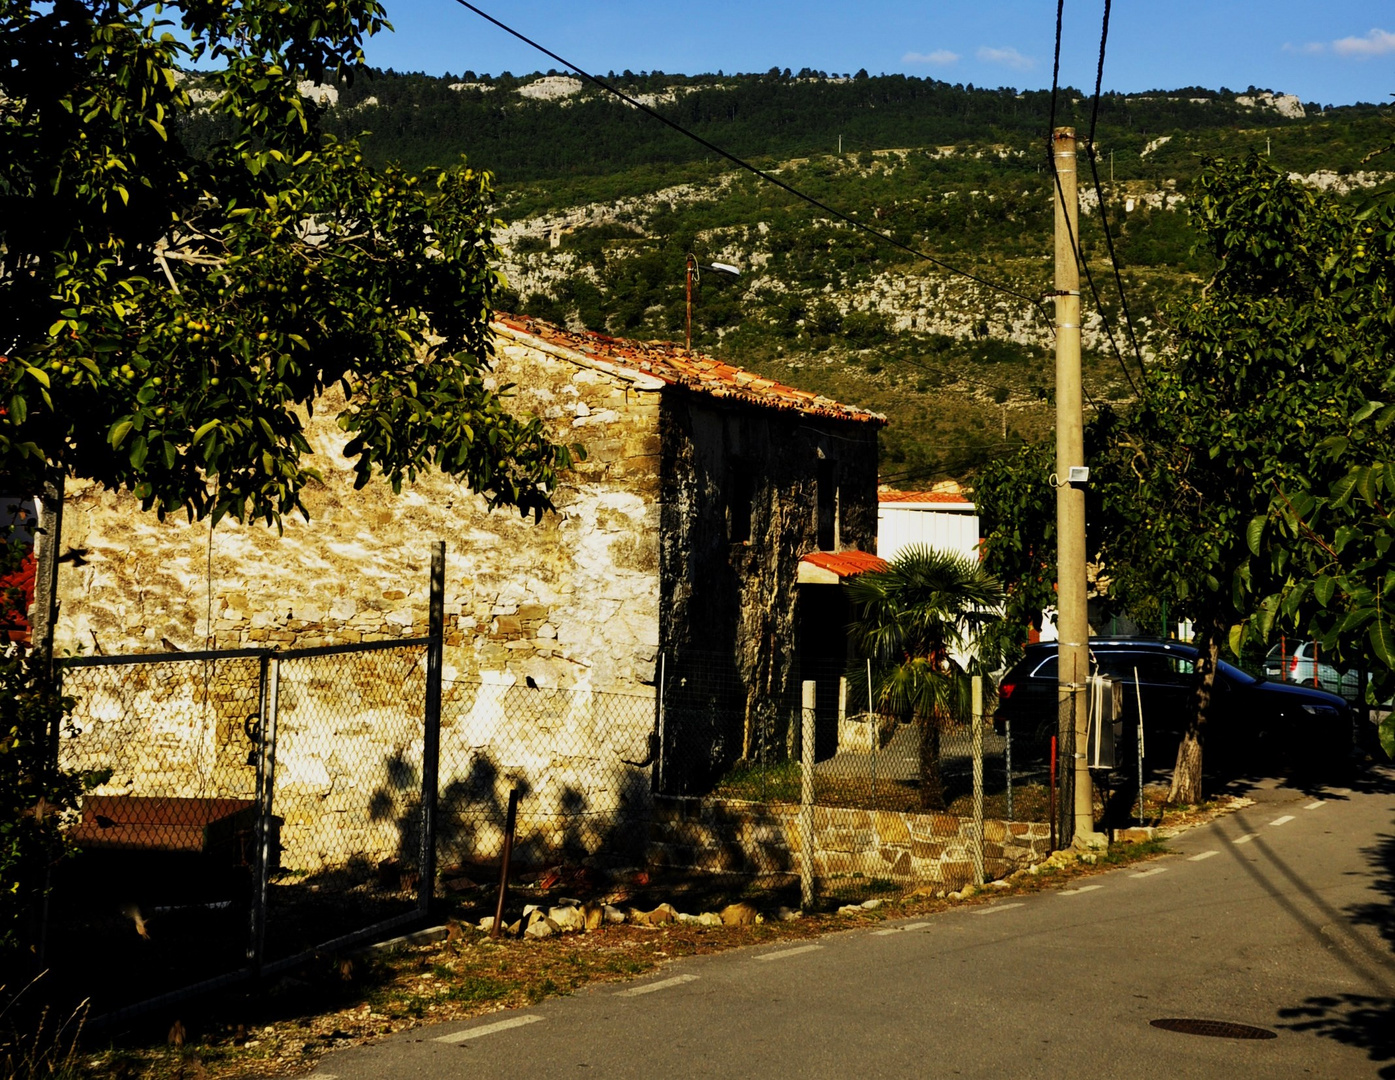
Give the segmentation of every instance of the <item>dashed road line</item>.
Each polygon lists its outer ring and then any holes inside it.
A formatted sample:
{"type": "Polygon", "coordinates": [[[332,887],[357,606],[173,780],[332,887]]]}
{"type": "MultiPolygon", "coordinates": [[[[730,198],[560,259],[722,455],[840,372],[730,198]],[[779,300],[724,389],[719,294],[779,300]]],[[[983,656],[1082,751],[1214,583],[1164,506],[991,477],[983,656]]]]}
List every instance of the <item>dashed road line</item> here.
{"type": "Polygon", "coordinates": [[[780,951],[759,955],[754,958],[760,961],[767,961],[787,958],[819,950],[824,946],[812,944],[780,951]]]}
{"type": "Polygon", "coordinates": [[[544,1018],[538,1015],[527,1014],[517,1016],[442,1036],[436,1037],[433,1041],[451,1044],[458,1044],[465,1041],[537,1022],[544,1018]]]}
{"type": "Polygon", "coordinates": [[[1104,886],[1096,884],[1090,884],[1071,889],[1061,890],[1059,895],[1065,896],[1076,895],[1102,889],[1104,886]]]}
{"type": "Polygon", "coordinates": [[[927,922],[917,922],[879,930],[873,932],[873,936],[887,936],[924,928],[929,927],[931,924],[927,922]]]}
{"type": "Polygon", "coordinates": [[[1020,901],[1014,903],[996,904],[984,907],[977,908],[974,913],[979,916],[992,914],[1024,906],[1020,901]]]}
{"type": "Polygon", "coordinates": [[[1132,878],[1137,879],[1149,877],[1166,872],[1168,867],[1159,866],[1146,870],[1131,874],[1132,878]]]}
{"type": "Polygon", "coordinates": [[[1219,850],[1209,850],[1190,857],[1187,861],[1200,862],[1219,854],[1219,850]]]}
{"type": "Polygon", "coordinates": [[[682,974],[654,982],[629,988],[618,992],[613,996],[624,996],[628,997],[644,995],[696,980],[699,976],[692,974],[682,974]]]}
{"type": "Polygon", "coordinates": [[[1233,842],[1236,845],[1246,844],[1258,837],[1259,833],[1248,833],[1236,838],[1233,842]]]}
{"type": "Polygon", "coordinates": [[[1272,826],[1280,826],[1295,819],[1293,815],[1284,815],[1269,823],[1272,826]]]}
{"type": "Polygon", "coordinates": [[[1304,806],[1303,809],[1307,811],[1314,810],[1326,805],[1326,800],[1318,800],[1304,806]]]}

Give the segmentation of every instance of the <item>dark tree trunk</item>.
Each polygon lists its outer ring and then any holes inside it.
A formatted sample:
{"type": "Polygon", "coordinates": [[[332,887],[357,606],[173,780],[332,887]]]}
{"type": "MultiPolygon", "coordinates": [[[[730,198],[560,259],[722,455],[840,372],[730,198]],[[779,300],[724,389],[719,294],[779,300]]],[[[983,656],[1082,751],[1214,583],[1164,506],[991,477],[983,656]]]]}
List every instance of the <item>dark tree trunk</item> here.
{"type": "Polygon", "coordinates": [[[940,764],[941,720],[936,716],[924,716],[916,718],[920,733],[920,800],[922,810],[942,811],[946,809],[945,793],[940,764]]]}
{"type": "Polygon", "coordinates": [[[1168,800],[1170,804],[1199,804],[1203,799],[1203,748],[1214,695],[1216,669],[1224,626],[1218,619],[1212,618],[1203,623],[1198,648],[1198,656],[1194,676],[1193,706],[1187,729],[1180,743],[1168,800]]]}

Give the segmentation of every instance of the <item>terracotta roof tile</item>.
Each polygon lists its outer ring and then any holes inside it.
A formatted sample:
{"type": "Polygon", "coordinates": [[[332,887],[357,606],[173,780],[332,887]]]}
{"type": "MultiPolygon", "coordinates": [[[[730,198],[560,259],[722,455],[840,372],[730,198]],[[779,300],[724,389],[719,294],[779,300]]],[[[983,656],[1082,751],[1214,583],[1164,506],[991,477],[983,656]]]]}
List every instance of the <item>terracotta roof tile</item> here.
{"type": "Polygon", "coordinates": [[[884,571],[890,567],[887,561],[873,554],[859,551],[827,552],[821,551],[804,555],[800,560],[831,572],[842,578],[852,577],[870,571],[884,571]]]}
{"type": "Polygon", "coordinates": [[[973,505],[972,500],[961,493],[925,491],[878,491],[879,503],[928,503],[966,505],[973,505]]]}
{"type": "Polygon", "coordinates": [[[663,382],[718,398],[835,419],[886,424],[885,416],[847,405],[810,392],[794,388],[697,352],[690,352],[675,344],[621,339],[593,332],[572,332],[538,319],[498,313],[494,319],[503,326],[560,347],[658,378],[663,382]]]}

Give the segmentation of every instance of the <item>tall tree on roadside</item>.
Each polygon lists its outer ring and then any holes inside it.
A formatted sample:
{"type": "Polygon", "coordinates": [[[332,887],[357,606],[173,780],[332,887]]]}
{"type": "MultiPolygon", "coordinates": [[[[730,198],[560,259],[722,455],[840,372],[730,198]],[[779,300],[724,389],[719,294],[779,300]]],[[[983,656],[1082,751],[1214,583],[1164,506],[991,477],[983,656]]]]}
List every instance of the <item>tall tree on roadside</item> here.
{"type": "Polygon", "coordinates": [[[494,504],[541,508],[568,453],[545,439],[540,421],[513,416],[488,382],[488,309],[495,287],[489,176],[461,165],[422,176],[366,165],[356,143],[323,135],[320,107],[300,92],[307,81],[335,87],[362,63],[361,40],[387,26],[377,0],[315,4],[134,0],[8,0],[0,6],[0,435],[0,468],[11,474],[53,468],[134,493],[147,509],[275,520],[302,507],[300,494],[310,477],[302,416],[318,402],[336,412],[361,484],[379,472],[395,487],[430,465],[459,476],[494,504]],[[197,109],[217,116],[224,136],[198,157],[181,143],[181,128],[197,109]],[[197,61],[212,68],[193,80],[180,69],[197,61]]]}
{"type": "MultiPolygon", "coordinates": [[[[896,557],[886,570],[867,572],[852,579],[847,586],[853,609],[852,637],[859,654],[874,661],[872,699],[881,712],[913,720],[920,733],[921,804],[925,809],[945,809],[945,793],[939,765],[940,735],[945,726],[968,719],[971,708],[969,672],[954,656],[972,646],[980,629],[998,618],[1003,596],[1000,584],[974,560],[924,547],[911,547],[896,557]]],[[[996,658],[980,653],[970,666],[988,671],[996,666],[996,658]]]]}
{"type": "MultiPolygon", "coordinates": [[[[1227,641],[1237,653],[1246,640],[1266,642],[1280,620],[1293,629],[1307,629],[1317,565],[1297,558],[1289,543],[1261,544],[1263,521],[1327,488],[1331,467],[1323,459],[1344,458],[1349,448],[1334,442],[1388,383],[1392,353],[1389,258],[1374,267],[1363,240],[1382,214],[1380,201],[1364,209],[1295,182],[1265,159],[1253,154],[1243,162],[1207,161],[1196,182],[1191,210],[1220,264],[1201,296],[1177,309],[1173,362],[1155,370],[1142,404],[1117,442],[1114,501],[1122,511],[1103,548],[1109,565],[1127,568],[1120,578],[1126,592],[1165,591],[1196,624],[1203,660],[1198,666],[1195,714],[1179,750],[1171,799],[1194,802],[1201,796],[1201,758],[1216,660],[1227,641]]],[[[1349,636],[1331,655],[1338,662],[1362,660],[1349,636]]]]}
{"type": "MultiPolygon", "coordinates": [[[[540,420],[511,413],[489,377],[488,314],[496,280],[489,176],[461,165],[419,176],[366,164],[357,144],[323,134],[320,107],[300,92],[331,93],[362,64],[361,40],[387,26],[377,0],[294,3],[265,0],[0,0],[0,471],[10,496],[57,489],[72,475],[131,492],[148,511],[276,522],[303,507],[301,492],[313,479],[303,419],[316,406],[336,412],[360,486],[378,473],[395,488],[430,466],[459,477],[491,504],[541,511],[571,453],[547,439],[540,420]],[[220,137],[197,155],[180,135],[199,110],[215,116],[220,137]]],[[[42,890],[43,866],[62,849],[59,818],[77,794],[48,753],[65,708],[45,664],[10,653],[0,671],[0,861],[0,952],[16,941],[17,918],[42,890]]]]}
{"type": "MultiPolygon", "coordinates": [[[[1117,600],[1137,611],[1165,599],[1176,616],[1193,620],[1200,650],[1192,714],[1178,752],[1170,799],[1177,803],[1201,799],[1203,754],[1217,659],[1227,644],[1236,654],[1248,643],[1265,644],[1280,627],[1317,634],[1336,663],[1377,668],[1379,684],[1390,671],[1391,528],[1384,491],[1395,492],[1384,431],[1395,415],[1383,402],[1390,397],[1395,323],[1391,199],[1385,194],[1363,206],[1305,187],[1254,154],[1243,161],[1207,160],[1195,181],[1190,210],[1220,266],[1200,295],[1173,308],[1173,349],[1150,369],[1136,408],[1120,419],[1101,414],[1086,432],[1093,445],[1091,539],[1117,600]]],[[[1033,506],[1042,478],[1007,467],[985,477],[996,489],[981,502],[1033,506]]],[[[992,522],[985,550],[998,573],[1027,568],[1005,522],[992,522]]]]}

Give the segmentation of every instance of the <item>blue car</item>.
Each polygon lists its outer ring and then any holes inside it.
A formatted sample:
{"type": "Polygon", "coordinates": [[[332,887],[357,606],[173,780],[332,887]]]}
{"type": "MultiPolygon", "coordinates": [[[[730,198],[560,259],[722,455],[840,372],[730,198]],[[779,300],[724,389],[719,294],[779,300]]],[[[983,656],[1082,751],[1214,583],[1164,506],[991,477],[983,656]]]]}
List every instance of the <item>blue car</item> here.
{"type": "MultiPolygon", "coordinates": [[[[1353,729],[1351,709],[1341,696],[1318,689],[1254,676],[1220,660],[1206,735],[1206,763],[1223,771],[1247,772],[1286,766],[1303,770],[1313,767],[1337,768],[1350,761],[1353,729]]],[[[1137,639],[1108,638],[1091,640],[1091,674],[1109,675],[1124,684],[1123,738],[1118,757],[1123,763],[1136,760],[1140,704],[1144,731],[1145,767],[1171,767],[1191,712],[1197,649],[1184,643],[1137,639]]],[[[1034,755],[1044,756],[1057,723],[1057,649],[1054,642],[1029,645],[1023,657],[1000,681],[994,722],[1000,734],[1011,724],[1014,760],[1028,763],[1034,755]]]]}

